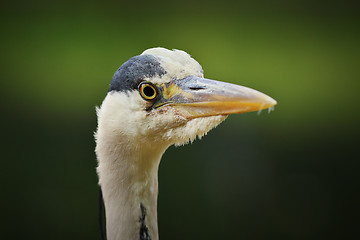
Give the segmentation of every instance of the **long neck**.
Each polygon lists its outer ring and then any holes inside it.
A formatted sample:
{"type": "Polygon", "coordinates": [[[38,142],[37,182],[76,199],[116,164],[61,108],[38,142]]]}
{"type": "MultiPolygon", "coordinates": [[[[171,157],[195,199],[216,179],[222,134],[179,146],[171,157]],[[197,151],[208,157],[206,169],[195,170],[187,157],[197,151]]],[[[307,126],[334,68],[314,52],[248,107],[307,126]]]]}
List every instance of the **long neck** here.
{"type": "Polygon", "coordinates": [[[99,163],[97,170],[99,175],[99,180],[103,193],[106,215],[106,228],[108,240],[158,240],[157,213],[158,177],[158,168],[161,157],[165,149],[154,150],[151,146],[146,147],[140,146],[131,146],[125,143],[119,143],[106,141],[105,143],[98,139],[96,152],[97,152],[99,163]]]}

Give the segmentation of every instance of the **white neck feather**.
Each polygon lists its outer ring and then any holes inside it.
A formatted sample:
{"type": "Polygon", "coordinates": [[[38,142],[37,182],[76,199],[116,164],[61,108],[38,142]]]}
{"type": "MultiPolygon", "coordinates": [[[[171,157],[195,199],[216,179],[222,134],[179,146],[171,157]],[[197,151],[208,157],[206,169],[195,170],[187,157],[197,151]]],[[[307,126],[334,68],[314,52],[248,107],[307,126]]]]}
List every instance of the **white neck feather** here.
{"type": "MultiPolygon", "coordinates": [[[[123,239],[132,240],[140,240],[140,228],[147,229],[151,240],[158,240],[157,213],[158,179],[158,168],[161,157],[165,149],[158,149],[154,151],[154,148],[148,148],[141,146],[135,146],[123,148],[125,144],[119,144],[114,141],[113,152],[103,152],[102,156],[99,156],[100,159],[98,168],[99,180],[103,193],[106,215],[106,227],[108,240],[119,240],[123,239]],[[142,216],[146,218],[141,222],[142,216]]],[[[97,150],[102,147],[102,141],[98,139],[98,146],[97,150]]],[[[111,149],[107,140],[106,148],[111,149]]]]}

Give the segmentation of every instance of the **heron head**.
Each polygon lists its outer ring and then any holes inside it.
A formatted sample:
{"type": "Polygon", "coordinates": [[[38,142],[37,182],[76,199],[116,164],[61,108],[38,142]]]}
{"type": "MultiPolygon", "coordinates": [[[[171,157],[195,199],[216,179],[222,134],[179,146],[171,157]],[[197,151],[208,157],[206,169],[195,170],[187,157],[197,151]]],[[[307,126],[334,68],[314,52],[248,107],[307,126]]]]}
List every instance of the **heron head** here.
{"type": "Polygon", "coordinates": [[[249,112],[269,108],[275,105],[276,101],[270,97],[253,89],[237,85],[204,78],[201,65],[184,51],[176,50],[171,51],[163,48],[153,48],[143,52],[141,55],[133,57],[123,64],[115,73],[109,87],[108,93],[100,109],[98,108],[99,124],[106,124],[109,130],[116,135],[136,139],[143,144],[161,145],[182,144],[192,141],[197,137],[201,137],[224,120],[229,114],[249,112]],[[107,119],[106,123],[102,123],[101,118],[107,119]]]}

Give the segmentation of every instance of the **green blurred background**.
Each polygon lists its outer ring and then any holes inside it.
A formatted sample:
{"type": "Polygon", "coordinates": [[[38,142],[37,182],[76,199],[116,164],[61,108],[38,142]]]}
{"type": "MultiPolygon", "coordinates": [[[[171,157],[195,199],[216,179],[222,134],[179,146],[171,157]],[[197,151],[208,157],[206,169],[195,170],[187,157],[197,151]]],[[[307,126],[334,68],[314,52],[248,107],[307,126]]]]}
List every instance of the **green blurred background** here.
{"type": "Polygon", "coordinates": [[[359,10],[356,1],[236,1],[185,1],[178,2],[138,1],[133,3],[116,1],[89,1],[85,2],[63,1],[21,1],[2,3],[0,48],[1,52],[0,78],[1,82],[1,184],[1,239],[100,239],[97,220],[97,181],[93,134],[96,128],[95,106],[100,105],[114,72],[124,61],[148,48],[160,46],[185,50],[202,64],[206,77],[248,86],[269,94],[279,102],[274,112],[251,113],[231,116],[202,140],[180,148],[171,147],[164,155],[159,172],[159,217],[160,239],[322,239],[329,238],[346,239],[355,238],[358,231],[359,205],[359,131],[360,49],[359,10]]]}

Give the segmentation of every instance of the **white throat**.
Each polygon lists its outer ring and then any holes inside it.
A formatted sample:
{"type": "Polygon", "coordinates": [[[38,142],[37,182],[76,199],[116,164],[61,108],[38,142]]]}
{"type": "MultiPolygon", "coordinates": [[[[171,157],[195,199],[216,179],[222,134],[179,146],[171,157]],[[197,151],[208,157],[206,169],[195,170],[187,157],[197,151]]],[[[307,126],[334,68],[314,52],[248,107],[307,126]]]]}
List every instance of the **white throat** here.
{"type": "Polygon", "coordinates": [[[157,213],[158,179],[158,168],[161,157],[166,149],[173,144],[183,144],[202,136],[215,126],[224,120],[227,116],[216,116],[204,118],[199,118],[187,121],[182,117],[172,113],[170,108],[165,107],[149,115],[144,109],[143,101],[137,92],[129,93],[109,93],[104,100],[102,106],[98,110],[98,128],[96,134],[96,152],[98,160],[97,170],[99,177],[99,183],[103,193],[106,215],[106,229],[108,240],[158,240],[157,213]],[[161,110],[167,112],[167,114],[161,114],[161,110]]]}

